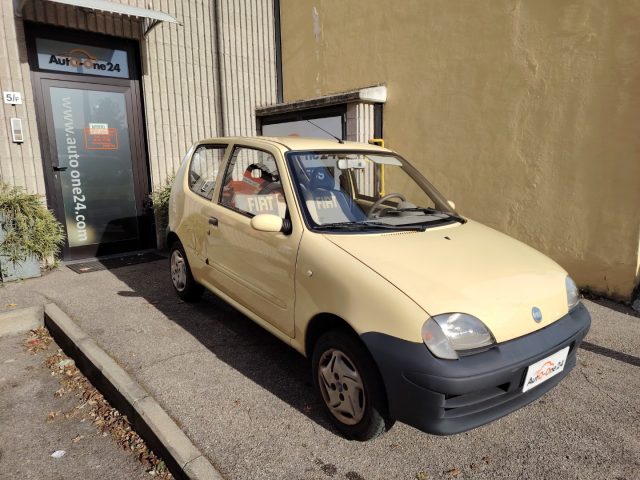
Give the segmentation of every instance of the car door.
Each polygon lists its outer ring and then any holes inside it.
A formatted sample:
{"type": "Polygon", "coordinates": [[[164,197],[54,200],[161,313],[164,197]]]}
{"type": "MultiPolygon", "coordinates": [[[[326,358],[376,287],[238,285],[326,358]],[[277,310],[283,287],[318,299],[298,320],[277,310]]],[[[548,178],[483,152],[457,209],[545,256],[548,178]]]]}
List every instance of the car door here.
{"type": "Polygon", "coordinates": [[[235,145],[226,164],[225,174],[221,182],[215,216],[218,225],[211,225],[208,240],[208,264],[213,270],[216,286],[227,295],[290,337],[294,336],[294,275],[298,248],[302,234],[301,227],[294,227],[291,234],[256,231],[250,224],[252,217],[258,214],[267,213],[278,215],[285,220],[290,214],[287,205],[291,204],[285,193],[280,175],[284,168],[280,153],[276,150],[271,150],[242,145],[235,145]]]}
{"type": "Polygon", "coordinates": [[[186,189],[183,219],[180,229],[180,237],[190,261],[194,275],[199,280],[209,272],[203,267],[206,261],[209,224],[208,219],[215,213],[213,209],[215,205],[214,192],[219,181],[219,174],[223,167],[224,159],[228,144],[219,143],[211,144],[203,143],[194,148],[186,177],[188,189],[186,189]]]}

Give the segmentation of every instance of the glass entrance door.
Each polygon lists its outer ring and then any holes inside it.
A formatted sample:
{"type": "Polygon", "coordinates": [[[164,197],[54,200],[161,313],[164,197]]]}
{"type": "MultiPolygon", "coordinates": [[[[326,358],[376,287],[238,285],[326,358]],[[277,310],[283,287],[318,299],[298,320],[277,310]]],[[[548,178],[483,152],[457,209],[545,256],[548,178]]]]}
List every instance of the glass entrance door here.
{"type": "Polygon", "coordinates": [[[144,163],[140,149],[141,140],[136,138],[136,126],[130,87],[52,80],[42,80],[43,97],[50,148],[50,174],[56,194],[55,204],[59,219],[66,226],[67,242],[64,254],[66,259],[113,254],[142,247],[145,185],[141,173],[140,162],[144,163]]]}

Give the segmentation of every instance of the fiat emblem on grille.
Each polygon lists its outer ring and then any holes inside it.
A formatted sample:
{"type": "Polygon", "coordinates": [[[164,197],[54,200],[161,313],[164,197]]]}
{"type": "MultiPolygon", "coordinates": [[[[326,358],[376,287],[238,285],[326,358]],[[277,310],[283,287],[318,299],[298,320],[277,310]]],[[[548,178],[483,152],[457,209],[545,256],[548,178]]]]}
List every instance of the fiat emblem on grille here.
{"type": "Polygon", "coordinates": [[[540,323],[542,320],[542,314],[541,310],[537,307],[534,306],[532,309],[532,316],[535,322],[540,323]]]}

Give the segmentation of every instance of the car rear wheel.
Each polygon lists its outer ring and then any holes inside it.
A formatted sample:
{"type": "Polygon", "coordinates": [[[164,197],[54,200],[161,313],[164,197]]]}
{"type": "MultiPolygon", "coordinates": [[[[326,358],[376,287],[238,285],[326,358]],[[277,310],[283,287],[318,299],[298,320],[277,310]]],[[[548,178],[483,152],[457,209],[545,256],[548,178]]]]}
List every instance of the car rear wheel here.
{"type": "Polygon", "coordinates": [[[177,294],[185,301],[194,301],[200,298],[203,292],[203,287],[197,283],[194,279],[183,247],[180,241],[175,241],[172,245],[170,252],[170,269],[172,284],[177,294]]]}
{"type": "Polygon", "coordinates": [[[383,384],[375,364],[368,351],[354,335],[342,330],[335,330],[326,333],[319,338],[314,349],[312,360],[313,379],[315,388],[322,401],[324,408],[338,430],[348,438],[364,441],[377,437],[390,428],[394,423],[387,414],[387,404],[383,384]]]}

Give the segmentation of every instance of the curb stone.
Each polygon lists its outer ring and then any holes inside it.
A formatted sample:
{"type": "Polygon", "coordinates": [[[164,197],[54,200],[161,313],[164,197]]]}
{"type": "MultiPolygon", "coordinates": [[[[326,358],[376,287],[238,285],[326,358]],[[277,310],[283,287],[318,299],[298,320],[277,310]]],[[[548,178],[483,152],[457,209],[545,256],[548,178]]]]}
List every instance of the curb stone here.
{"type": "Polygon", "coordinates": [[[133,427],[152,450],[160,455],[173,475],[179,479],[204,480],[223,480],[222,476],[157,402],[111,357],[55,304],[50,303],[44,307],[44,323],[57,343],[75,361],[77,366],[114,407],[128,417],[133,427]]]}

